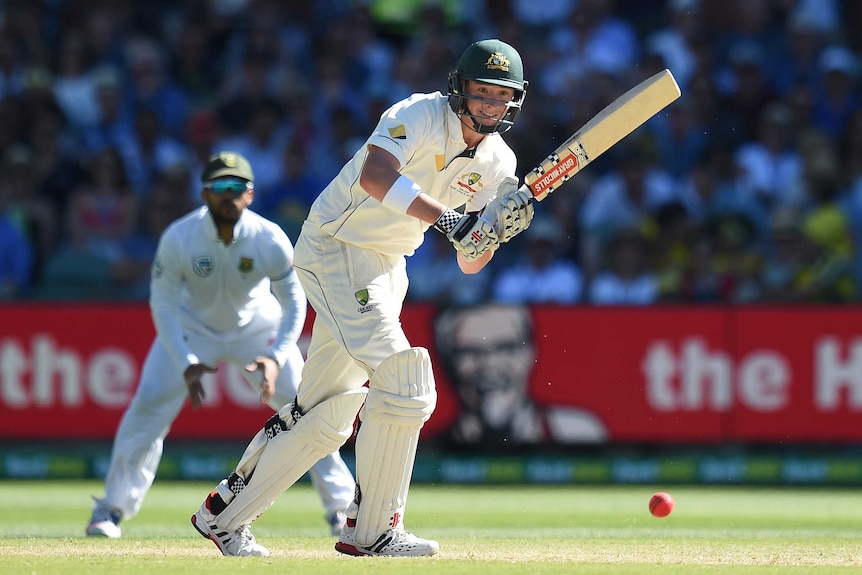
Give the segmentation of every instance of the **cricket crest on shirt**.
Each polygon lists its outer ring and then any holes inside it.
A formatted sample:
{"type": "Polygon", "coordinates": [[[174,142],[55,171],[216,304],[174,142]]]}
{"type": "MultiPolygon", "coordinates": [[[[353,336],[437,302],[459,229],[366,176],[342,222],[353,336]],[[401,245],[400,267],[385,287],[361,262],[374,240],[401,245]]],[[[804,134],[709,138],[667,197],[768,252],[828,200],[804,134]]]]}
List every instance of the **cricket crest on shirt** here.
{"type": "Polygon", "coordinates": [[[365,313],[373,309],[373,305],[368,305],[369,299],[369,292],[367,288],[363,288],[355,292],[354,296],[357,302],[361,306],[356,310],[360,313],[365,313]]]}
{"type": "Polygon", "coordinates": [[[203,278],[209,277],[212,273],[213,269],[213,260],[211,256],[199,256],[193,259],[193,270],[196,275],[203,278]]]}
{"type": "Polygon", "coordinates": [[[476,172],[468,172],[460,175],[449,184],[449,190],[456,192],[467,199],[471,199],[473,195],[483,188],[485,184],[481,183],[482,175],[476,172]]]}
{"type": "Polygon", "coordinates": [[[162,277],[164,272],[164,266],[159,257],[156,257],[153,262],[152,271],[153,276],[157,279],[162,277]]]}
{"type": "Polygon", "coordinates": [[[245,257],[241,257],[238,267],[239,271],[243,273],[248,273],[254,270],[254,262],[253,258],[245,257]]]}

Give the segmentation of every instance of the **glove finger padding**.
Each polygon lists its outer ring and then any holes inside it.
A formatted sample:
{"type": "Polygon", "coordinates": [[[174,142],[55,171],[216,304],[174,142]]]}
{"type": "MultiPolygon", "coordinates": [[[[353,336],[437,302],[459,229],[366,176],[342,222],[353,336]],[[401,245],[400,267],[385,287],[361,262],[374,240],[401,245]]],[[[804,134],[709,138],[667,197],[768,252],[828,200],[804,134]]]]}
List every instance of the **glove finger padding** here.
{"type": "MultiPolygon", "coordinates": [[[[481,217],[476,213],[460,216],[456,224],[446,231],[445,227],[440,231],[445,231],[447,237],[457,250],[461,252],[467,261],[474,261],[486,252],[496,250],[499,244],[496,232],[490,222],[481,217]]],[[[445,216],[450,214],[444,214],[441,219],[445,216]]],[[[438,219],[438,224],[442,223],[438,219]]]]}
{"type": "Polygon", "coordinates": [[[526,229],[530,224],[534,214],[534,208],[530,191],[524,185],[519,189],[505,185],[509,183],[505,180],[500,189],[500,194],[486,206],[482,213],[494,222],[494,227],[500,243],[505,243],[526,229]]]}
{"type": "Polygon", "coordinates": [[[487,220],[474,213],[463,216],[463,217],[451,232],[447,235],[457,250],[461,252],[467,261],[473,261],[477,259],[487,251],[494,251],[499,245],[498,237],[492,225],[487,220]]]}

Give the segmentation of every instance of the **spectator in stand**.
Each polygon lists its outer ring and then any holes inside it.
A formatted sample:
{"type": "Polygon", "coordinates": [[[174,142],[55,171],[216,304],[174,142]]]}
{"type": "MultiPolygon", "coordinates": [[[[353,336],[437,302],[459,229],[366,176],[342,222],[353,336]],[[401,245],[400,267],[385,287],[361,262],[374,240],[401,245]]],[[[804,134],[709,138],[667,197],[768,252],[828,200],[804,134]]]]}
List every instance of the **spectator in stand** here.
{"type": "Polygon", "coordinates": [[[57,225],[58,216],[51,202],[39,193],[40,183],[35,159],[31,150],[22,144],[16,144],[5,152],[0,173],[0,194],[3,213],[16,227],[33,249],[34,268],[37,275],[40,267],[56,248],[58,238],[57,225]]]}
{"type": "Polygon", "coordinates": [[[622,76],[638,62],[640,49],[637,35],[632,25],[614,15],[614,0],[578,0],[568,19],[556,22],[548,38],[553,54],[538,82],[542,91],[557,96],[571,93],[572,87],[594,72],[606,73],[613,76],[622,76]]]}
{"type": "Polygon", "coordinates": [[[29,123],[29,140],[31,145],[36,176],[39,182],[39,195],[51,202],[55,213],[59,215],[66,213],[69,197],[73,189],[86,180],[88,176],[82,164],[79,160],[80,154],[76,147],[76,143],[72,138],[62,113],[56,110],[42,112],[29,123]]]}
{"type": "Polygon", "coordinates": [[[839,45],[830,45],[822,51],[818,60],[818,67],[821,75],[819,81],[815,84],[814,101],[814,121],[816,126],[832,138],[838,139],[842,137],[852,115],[860,106],[860,89],[859,82],[860,70],[858,57],[846,47],[839,45]]]}
{"type": "Polygon", "coordinates": [[[189,19],[184,21],[172,40],[171,76],[176,79],[178,87],[185,93],[191,108],[210,106],[215,103],[218,91],[221,71],[218,53],[211,49],[212,39],[209,29],[206,24],[196,20],[189,19]]]}
{"type": "Polygon", "coordinates": [[[734,278],[732,272],[725,266],[718,265],[712,236],[704,230],[694,237],[690,249],[690,258],[678,285],[674,291],[664,292],[662,301],[684,304],[703,304],[726,303],[731,302],[734,288],[734,278]]]}
{"type": "Polygon", "coordinates": [[[254,112],[260,107],[279,108],[277,91],[269,82],[268,72],[275,57],[272,50],[258,46],[246,50],[234,74],[225,75],[225,84],[220,91],[220,104],[217,109],[219,122],[228,138],[245,136],[251,124],[254,112]]]}
{"type": "Polygon", "coordinates": [[[833,211],[823,213],[809,219],[799,212],[791,209],[780,209],[773,214],[765,261],[758,279],[761,287],[764,301],[779,303],[803,303],[807,302],[834,303],[853,301],[856,295],[856,283],[849,265],[849,260],[840,250],[830,249],[830,245],[843,245],[846,241],[847,229],[839,214],[833,211]]]}
{"type": "Polygon", "coordinates": [[[52,86],[53,92],[67,119],[74,129],[79,130],[83,127],[93,125],[99,121],[99,108],[97,99],[95,78],[89,62],[85,40],[79,30],[67,30],[61,39],[57,54],[57,59],[52,86]]]}
{"type": "Polygon", "coordinates": [[[0,97],[17,96],[24,90],[25,74],[23,42],[16,33],[5,33],[0,36],[0,97]]]}
{"type": "MultiPolygon", "coordinates": [[[[257,199],[265,204],[269,202],[269,197],[283,177],[285,151],[289,142],[288,133],[285,128],[283,111],[279,105],[265,99],[250,111],[249,122],[244,132],[223,139],[217,146],[223,149],[230,149],[245,156],[255,168],[255,191],[257,199]]],[[[336,154],[331,149],[330,154],[336,154]]]]}
{"type": "Polygon", "coordinates": [[[692,224],[699,225],[720,215],[741,213],[754,223],[759,237],[766,233],[769,213],[767,207],[739,183],[738,179],[734,177],[735,170],[731,151],[717,145],[711,145],[704,153],[700,162],[693,166],[680,183],[680,199],[692,224]]]}
{"type": "Polygon", "coordinates": [[[282,162],[282,176],[271,188],[269,192],[258,201],[257,208],[260,214],[277,223],[285,230],[289,237],[297,237],[311,205],[321,191],[325,188],[328,181],[317,177],[307,169],[308,165],[306,147],[295,141],[285,147],[282,162]]]}
{"type": "Polygon", "coordinates": [[[664,167],[669,175],[678,181],[687,175],[701,158],[709,142],[703,125],[699,124],[693,100],[681,99],[671,105],[665,114],[660,114],[647,123],[645,127],[654,138],[660,165],[664,167]]]}
{"type": "Polygon", "coordinates": [[[209,108],[193,110],[190,114],[187,124],[185,142],[188,148],[188,161],[186,165],[190,177],[189,186],[189,194],[191,205],[195,206],[201,203],[200,196],[194,192],[198,187],[198,179],[193,174],[201,173],[208,157],[214,153],[219,136],[220,128],[217,115],[209,108]]]}
{"type": "Polygon", "coordinates": [[[793,139],[795,132],[791,113],[787,106],[778,101],[774,101],[764,108],[759,118],[756,138],[736,149],[734,160],[739,174],[738,183],[748,195],[770,209],[781,206],[801,206],[805,203],[801,186],[802,159],[793,139]]]}
{"type": "MultiPolygon", "coordinates": [[[[760,299],[760,291],[757,280],[762,264],[762,254],[757,250],[758,244],[757,231],[754,223],[742,214],[729,213],[719,215],[712,220],[705,223],[704,229],[709,234],[712,262],[710,266],[704,266],[703,262],[709,260],[707,253],[693,252],[692,257],[694,276],[689,282],[696,284],[700,281],[698,277],[699,273],[715,274],[721,277],[721,289],[716,296],[724,303],[749,303],[760,299]]],[[[689,288],[691,298],[698,292],[689,288]]]]}
{"type": "Polygon", "coordinates": [[[666,64],[673,72],[675,78],[684,92],[688,86],[691,78],[697,67],[697,60],[693,47],[706,30],[706,25],[701,7],[701,0],[670,0],[666,1],[667,24],[647,35],[644,44],[646,50],[660,54],[666,64]]]}
{"type": "Polygon", "coordinates": [[[667,203],[678,200],[676,187],[669,174],[648,157],[647,153],[624,144],[619,151],[617,171],[613,171],[597,180],[585,198],[578,218],[582,233],[580,262],[589,277],[597,269],[604,243],[620,229],[640,225],[648,218],[650,213],[667,203]]]}
{"type": "Polygon", "coordinates": [[[137,111],[143,109],[152,110],[159,119],[166,132],[174,138],[182,138],[188,112],[188,100],[186,95],[169,72],[166,57],[158,43],[154,39],[146,37],[136,37],[128,41],[126,48],[126,56],[129,72],[129,80],[128,103],[131,115],[135,116],[137,111]]]}
{"type": "Polygon", "coordinates": [[[30,287],[33,275],[34,250],[28,238],[6,212],[6,189],[0,186],[0,300],[7,300],[26,295],[26,290],[30,287]]]}
{"type": "Polygon", "coordinates": [[[188,163],[189,152],[185,145],[178,139],[171,135],[171,130],[167,130],[164,121],[155,109],[140,107],[135,115],[134,133],[129,137],[123,139],[118,150],[122,156],[130,187],[139,198],[143,198],[151,187],[165,171],[178,164],[188,163]]]}
{"type": "Polygon", "coordinates": [[[642,235],[637,229],[622,229],[605,245],[605,263],[590,284],[588,302],[595,305],[648,305],[657,302],[659,290],[658,279],[650,264],[649,247],[642,235]]]}
{"type": "Polygon", "coordinates": [[[727,56],[727,67],[719,75],[718,86],[722,96],[722,103],[734,117],[735,126],[739,131],[738,137],[733,140],[734,147],[755,138],[757,129],[763,108],[773,97],[767,75],[768,62],[763,50],[756,42],[743,40],[732,46],[727,56]]]}
{"type": "Polygon", "coordinates": [[[772,70],[772,87],[777,96],[786,98],[788,93],[796,86],[800,84],[811,86],[815,84],[819,75],[818,66],[818,57],[827,41],[829,31],[810,13],[796,9],[787,20],[784,28],[786,32],[786,42],[781,57],[777,58],[772,70]]]}
{"type": "Polygon", "coordinates": [[[169,224],[191,210],[193,205],[189,197],[183,193],[183,187],[187,185],[188,175],[184,168],[178,167],[165,173],[159,181],[155,182],[140,206],[138,223],[134,231],[125,239],[120,242],[121,252],[111,267],[113,282],[122,288],[123,294],[130,299],[148,300],[150,293],[150,274],[160,237],[169,224]]]}
{"type": "Polygon", "coordinates": [[[133,233],[137,223],[139,204],[129,185],[121,158],[116,150],[108,148],[95,157],[90,166],[90,180],[73,191],[65,218],[67,238],[45,264],[38,293],[42,299],[122,299],[127,297],[118,281],[126,277],[126,270],[123,266],[124,244],[133,233]]]}
{"type": "Polygon", "coordinates": [[[492,288],[493,300],[502,303],[545,303],[572,304],[580,301],[583,288],[583,277],[580,269],[574,262],[561,257],[565,239],[562,227],[553,216],[537,217],[524,234],[524,247],[520,260],[501,270],[494,281],[492,288]]]}
{"type": "Polygon", "coordinates": [[[98,120],[93,124],[82,128],[79,138],[85,154],[94,154],[100,152],[108,147],[121,147],[124,142],[133,137],[134,126],[132,120],[124,108],[123,76],[118,68],[111,66],[102,66],[93,71],[98,111],[98,120]]]}
{"type": "Polygon", "coordinates": [[[805,170],[805,184],[813,204],[802,222],[803,233],[814,246],[816,256],[805,277],[809,297],[812,301],[838,303],[852,302],[857,296],[857,287],[852,266],[854,259],[854,240],[850,225],[849,207],[842,201],[843,192],[838,156],[826,146],[811,153],[807,159],[805,170]]]}

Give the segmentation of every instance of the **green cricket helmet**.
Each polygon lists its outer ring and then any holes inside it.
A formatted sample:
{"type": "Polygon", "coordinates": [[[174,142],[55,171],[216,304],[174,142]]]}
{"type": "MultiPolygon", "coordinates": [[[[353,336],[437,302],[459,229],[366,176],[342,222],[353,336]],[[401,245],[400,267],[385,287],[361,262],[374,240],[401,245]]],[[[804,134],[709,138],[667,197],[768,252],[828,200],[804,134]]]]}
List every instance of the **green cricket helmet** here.
{"type": "Polygon", "coordinates": [[[511,128],[520,112],[528,84],[524,77],[522,59],[515,48],[499,39],[488,39],[473,43],[464,52],[458,61],[456,69],[449,74],[448,83],[448,101],[453,111],[461,117],[465,116],[473,119],[473,129],[482,134],[503,133],[511,128]],[[515,93],[513,99],[507,103],[507,113],[493,125],[483,125],[478,117],[468,112],[466,104],[467,100],[489,101],[488,99],[465,94],[464,85],[465,80],[469,80],[513,88],[515,93]]]}

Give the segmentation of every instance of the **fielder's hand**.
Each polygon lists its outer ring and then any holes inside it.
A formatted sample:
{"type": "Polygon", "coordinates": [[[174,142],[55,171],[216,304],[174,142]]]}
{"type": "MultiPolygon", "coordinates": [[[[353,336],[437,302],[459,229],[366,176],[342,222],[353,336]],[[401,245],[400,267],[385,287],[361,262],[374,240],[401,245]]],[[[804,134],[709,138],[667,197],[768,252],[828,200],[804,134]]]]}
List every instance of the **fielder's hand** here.
{"type": "Polygon", "coordinates": [[[532,200],[532,194],[526,186],[518,187],[518,180],[513,177],[506,177],[498,188],[497,197],[486,206],[481,213],[492,222],[500,243],[507,242],[527,228],[530,224],[534,214],[534,208],[532,200]]]}
{"type": "Polygon", "coordinates": [[[496,250],[499,245],[496,232],[490,223],[476,213],[464,215],[448,208],[438,219],[433,227],[444,233],[457,250],[461,252],[466,260],[470,262],[474,261],[486,252],[496,250]]]}
{"type": "Polygon", "coordinates": [[[246,371],[250,373],[258,371],[262,374],[262,380],[260,386],[260,395],[261,403],[266,404],[273,395],[275,391],[275,382],[279,373],[279,366],[275,359],[267,356],[260,356],[255,358],[254,363],[245,366],[246,371]]]}
{"type": "Polygon", "coordinates": [[[183,375],[187,387],[190,400],[193,410],[197,410],[205,397],[205,392],[203,388],[201,379],[205,373],[217,373],[217,368],[212,367],[202,364],[191,364],[185,371],[183,375]]]}

